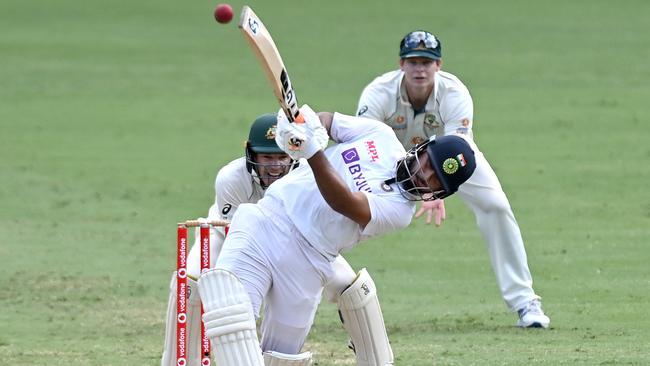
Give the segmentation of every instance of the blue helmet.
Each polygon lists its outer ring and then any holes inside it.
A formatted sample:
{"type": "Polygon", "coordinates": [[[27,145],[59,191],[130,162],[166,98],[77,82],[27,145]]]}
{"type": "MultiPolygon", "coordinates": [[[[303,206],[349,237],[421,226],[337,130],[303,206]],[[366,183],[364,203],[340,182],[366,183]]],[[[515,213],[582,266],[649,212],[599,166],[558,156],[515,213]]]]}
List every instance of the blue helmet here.
{"type": "Polygon", "coordinates": [[[426,200],[441,199],[449,196],[456,192],[460,186],[472,175],[476,167],[474,151],[466,140],[458,136],[451,135],[438,137],[432,136],[429,140],[415,146],[408,151],[406,157],[398,162],[395,181],[404,197],[410,200],[426,200]],[[419,154],[425,150],[435,173],[442,186],[442,190],[435,190],[431,187],[416,186],[413,179],[421,167],[419,154]]]}

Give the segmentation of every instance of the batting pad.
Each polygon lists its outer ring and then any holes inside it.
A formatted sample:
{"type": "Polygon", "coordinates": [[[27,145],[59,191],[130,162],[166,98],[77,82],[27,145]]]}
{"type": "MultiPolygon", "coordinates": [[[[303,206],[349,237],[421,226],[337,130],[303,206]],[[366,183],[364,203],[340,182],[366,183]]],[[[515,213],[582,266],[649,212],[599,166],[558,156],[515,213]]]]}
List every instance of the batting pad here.
{"type": "Polygon", "coordinates": [[[305,352],[297,355],[291,354],[286,354],[278,352],[272,351],[268,351],[263,354],[265,366],[307,366],[311,365],[312,357],[311,352],[305,352]]]}
{"type": "MultiPolygon", "coordinates": [[[[187,337],[186,341],[187,349],[187,366],[201,366],[201,351],[200,328],[201,324],[200,309],[201,302],[198,292],[198,284],[188,276],[187,281],[188,289],[187,312],[187,337]]],[[[176,272],[174,272],[171,280],[165,331],[165,340],[163,354],[161,360],[161,366],[177,366],[176,357],[176,272]]]]}
{"type": "Polygon", "coordinates": [[[341,295],[339,301],[339,311],[343,325],[349,334],[353,343],[358,366],[378,366],[393,365],[393,353],[388,339],[382,314],[378,300],[375,284],[365,268],[358,273],[354,282],[341,295]]]}
{"type": "Polygon", "coordinates": [[[252,307],[249,297],[239,279],[231,272],[221,269],[213,269],[204,273],[199,280],[199,289],[204,308],[203,320],[206,330],[206,334],[212,342],[216,364],[220,366],[265,366],[256,331],[256,325],[252,307]]]}

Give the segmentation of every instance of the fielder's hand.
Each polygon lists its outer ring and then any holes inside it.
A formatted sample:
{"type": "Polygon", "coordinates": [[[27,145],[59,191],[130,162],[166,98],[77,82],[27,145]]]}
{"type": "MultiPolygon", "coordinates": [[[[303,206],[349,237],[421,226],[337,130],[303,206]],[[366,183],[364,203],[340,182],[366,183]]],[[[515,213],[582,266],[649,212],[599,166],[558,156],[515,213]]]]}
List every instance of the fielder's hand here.
{"type": "Polygon", "coordinates": [[[420,208],[415,215],[415,218],[419,218],[422,214],[426,212],[427,214],[426,224],[430,224],[434,215],[435,215],[435,225],[440,226],[445,219],[446,215],[444,203],[444,200],[436,199],[431,201],[423,201],[420,208]]]}
{"type": "Polygon", "coordinates": [[[317,152],[325,148],[327,145],[329,137],[318,116],[308,105],[303,105],[300,110],[305,119],[305,123],[300,124],[296,123],[290,123],[281,108],[278,113],[278,122],[276,132],[276,142],[280,148],[288,154],[292,159],[297,160],[302,158],[309,159],[317,152]],[[299,144],[294,143],[299,140],[299,144]]]}

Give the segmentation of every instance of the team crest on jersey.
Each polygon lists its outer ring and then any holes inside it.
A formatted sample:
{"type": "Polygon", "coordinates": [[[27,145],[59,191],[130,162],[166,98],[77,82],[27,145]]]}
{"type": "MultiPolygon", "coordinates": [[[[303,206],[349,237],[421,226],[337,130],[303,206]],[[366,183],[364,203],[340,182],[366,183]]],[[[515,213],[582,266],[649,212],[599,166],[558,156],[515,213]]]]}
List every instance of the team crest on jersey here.
{"type": "Polygon", "coordinates": [[[471,122],[469,119],[463,119],[462,122],[462,126],[466,127],[470,126],[471,122]]]}
{"type": "Polygon", "coordinates": [[[434,128],[440,127],[440,124],[436,119],[435,115],[427,113],[424,118],[424,123],[428,126],[434,128]]]}
{"type": "Polygon", "coordinates": [[[457,172],[459,167],[459,164],[457,160],[453,158],[447,158],[443,163],[443,171],[447,174],[451,175],[457,172]]]}
{"type": "Polygon", "coordinates": [[[405,117],[400,115],[401,116],[397,116],[396,121],[397,123],[401,124],[405,122],[405,117]]]}
{"type": "Polygon", "coordinates": [[[265,136],[268,140],[274,140],[276,135],[276,125],[270,126],[266,133],[265,136]]]}

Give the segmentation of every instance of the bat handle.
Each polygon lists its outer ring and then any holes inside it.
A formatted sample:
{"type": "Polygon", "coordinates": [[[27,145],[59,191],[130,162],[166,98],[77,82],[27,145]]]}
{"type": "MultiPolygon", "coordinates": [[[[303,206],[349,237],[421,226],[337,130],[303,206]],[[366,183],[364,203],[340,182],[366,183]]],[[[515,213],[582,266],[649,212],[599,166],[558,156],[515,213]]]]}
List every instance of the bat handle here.
{"type": "Polygon", "coordinates": [[[297,115],[294,119],[294,122],[300,124],[305,123],[306,121],[302,112],[299,111],[297,115]]]}

